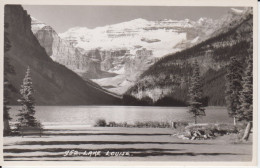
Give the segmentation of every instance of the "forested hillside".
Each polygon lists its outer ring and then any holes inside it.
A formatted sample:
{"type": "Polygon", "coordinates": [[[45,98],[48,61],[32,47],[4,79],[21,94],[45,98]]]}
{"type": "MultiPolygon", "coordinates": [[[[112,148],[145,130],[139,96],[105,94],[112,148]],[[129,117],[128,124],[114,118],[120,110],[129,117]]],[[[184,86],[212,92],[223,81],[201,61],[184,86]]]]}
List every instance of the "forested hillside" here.
{"type": "Polygon", "coordinates": [[[159,105],[169,105],[174,106],[185,105],[188,100],[187,95],[192,69],[192,64],[196,58],[198,62],[201,70],[205,105],[225,105],[225,97],[224,93],[225,89],[225,82],[226,66],[229,62],[230,57],[234,56],[244,63],[249,52],[248,51],[253,41],[253,17],[251,12],[247,12],[238,20],[233,20],[229,25],[218,31],[216,35],[190,48],[174,54],[169,55],[161,59],[157,62],[141,75],[137,83],[126,92],[124,97],[126,102],[128,101],[129,97],[133,98],[134,97],[140,100],[145,98],[150,104],[159,105]]]}

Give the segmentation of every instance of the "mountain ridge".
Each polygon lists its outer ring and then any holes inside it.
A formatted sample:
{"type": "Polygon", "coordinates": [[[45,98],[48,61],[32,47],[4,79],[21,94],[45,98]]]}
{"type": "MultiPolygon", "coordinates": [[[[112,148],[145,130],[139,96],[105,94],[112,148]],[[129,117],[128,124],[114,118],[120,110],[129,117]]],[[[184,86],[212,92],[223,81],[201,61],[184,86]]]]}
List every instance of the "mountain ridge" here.
{"type": "MultiPolygon", "coordinates": [[[[186,28],[190,28],[192,27],[189,19],[178,21],[167,19],[159,21],[149,21],[140,18],[126,22],[95,28],[103,35],[92,33],[94,32],[88,32],[96,29],[90,29],[83,27],[72,28],[68,30],[77,36],[91,36],[94,34],[96,38],[101,36],[101,39],[106,36],[111,39],[118,39],[121,43],[124,36],[124,29],[130,33],[129,39],[133,39],[140,33],[137,31],[148,32],[148,37],[144,37],[140,34],[139,42],[146,45],[155,47],[158,49],[148,49],[147,46],[138,45],[138,43],[134,43],[129,47],[133,49],[126,48],[130,45],[118,47],[118,43],[108,42],[108,45],[114,44],[115,46],[108,49],[101,50],[100,46],[103,46],[102,40],[94,42],[92,43],[96,43],[96,47],[91,47],[87,50],[83,49],[74,44],[78,43],[76,39],[63,37],[63,35],[55,33],[55,30],[48,30],[49,26],[42,22],[32,18],[34,22],[32,22],[32,30],[42,46],[48,51],[58,51],[53,54],[52,52],[47,52],[53,60],[66,66],[81,76],[85,80],[90,79],[111,91],[122,94],[129,86],[133,84],[136,78],[141,72],[145,70],[157,60],[158,52],[162,51],[165,45],[174,39],[168,37],[167,31],[174,31],[170,33],[179,38],[180,37],[179,41],[166,49],[163,54],[158,54],[161,56],[180,49],[171,49],[174,45],[187,38],[190,39],[190,43],[195,44],[201,39],[197,36],[193,35],[187,35],[180,30],[179,26],[186,28]],[[165,38],[168,38],[168,41],[163,41],[159,39],[161,35],[161,31],[165,33],[165,38]],[[154,31],[154,27],[160,31],[157,34],[158,37],[151,37],[154,31]],[[71,48],[72,52],[64,53],[63,51],[66,47],[71,48]],[[150,28],[142,26],[145,24],[150,24],[150,28]],[[56,46],[60,47],[64,46],[61,52],[56,46]],[[119,37],[117,38],[117,31],[119,31],[119,37]],[[54,41],[53,43],[49,44],[49,41],[54,41]],[[59,42],[55,45],[54,45],[55,41],[59,42]],[[95,51],[94,58],[92,52],[95,51]],[[175,28],[171,26],[175,24],[175,28]],[[162,42],[162,45],[157,45],[162,42]]],[[[84,44],[84,46],[91,46],[91,44],[84,44]]],[[[180,45],[178,46],[182,48],[186,46],[180,45]]],[[[125,41],[129,41],[128,36],[125,41]]],[[[92,41],[90,38],[88,41],[92,41]]],[[[84,37],[79,38],[84,39],[84,37]]]]}
{"type": "MultiPolygon", "coordinates": [[[[35,90],[35,97],[37,106],[38,105],[105,105],[120,104],[121,100],[113,96],[109,95],[87,83],[75,73],[67,68],[65,66],[55,62],[48,56],[45,49],[41,46],[31,30],[31,19],[27,12],[19,5],[5,5],[5,16],[4,20],[6,25],[9,27],[4,29],[8,34],[8,38],[11,44],[11,50],[4,54],[10,59],[10,64],[13,65],[16,73],[15,75],[8,75],[8,79],[13,86],[18,90],[23,79],[28,65],[30,68],[33,82],[33,86],[35,90]]],[[[10,96],[11,100],[10,101],[11,104],[17,104],[17,100],[19,97],[19,92],[13,92],[10,96]]]]}
{"type": "Polygon", "coordinates": [[[205,102],[209,105],[225,105],[224,91],[225,89],[224,80],[225,82],[226,66],[231,56],[235,56],[241,61],[245,61],[247,55],[250,54],[247,50],[251,45],[253,41],[253,33],[252,26],[253,22],[252,17],[252,13],[246,11],[241,17],[234,20],[230,23],[236,22],[234,25],[228,25],[219,30],[216,35],[192,47],[174,54],[171,54],[159,60],[141,75],[137,83],[127,91],[126,95],[129,95],[141,100],[145,98],[149,101],[157,102],[164,103],[168,103],[176,101],[182,104],[187,104],[188,96],[188,89],[190,77],[192,70],[192,63],[195,59],[198,61],[203,81],[203,86],[205,102]]]}
{"type": "MultiPolygon", "coordinates": [[[[139,18],[123,22],[90,29],[85,27],[74,27],[63,33],[55,34],[54,39],[60,39],[58,45],[52,47],[54,51],[57,50],[58,52],[51,56],[53,60],[62,64],[69,68],[86,80],[90,79],[110,91],[118,94],[122,94],[135,83],[139,75],[161,58],[180,51],[195,45],[211,37],[222,33],[220,28],[225,26],[245,12],[245,10],[232,9],[220,19],[214,20],[210,18],[202,17],[195,21],[188,19],[180,20],[164,19],[156,21],[149,21],[145,19],[139,18]],[[71,48],[71,52],[64,53],[64,48],[61,52],[56,46],[61,46],[71,48]]],[[[37,32],[33,32],[39,41],[44,43],[43,45],[48,51],[52,46],[45,47],[46,41],[43,36],[39,36],[37,32]]],[[[40,26],[38,29],[39,32],[47,32],[40,26]]],[[[33,23],[32,29],[38,28],[33,23]]],[[[41,25],[40,20],[36,24],[41,25]]]]}

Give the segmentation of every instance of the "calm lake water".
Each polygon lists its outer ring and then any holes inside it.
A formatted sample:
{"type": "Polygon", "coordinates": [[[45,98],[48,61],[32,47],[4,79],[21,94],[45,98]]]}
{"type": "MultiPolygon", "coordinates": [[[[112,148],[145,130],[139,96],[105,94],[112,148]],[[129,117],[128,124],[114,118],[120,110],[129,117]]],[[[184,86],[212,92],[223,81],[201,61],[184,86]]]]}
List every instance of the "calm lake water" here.
{"type": "MultiPolygon", "coordinates": [[[[104,119],[108,122],[113,121],[118,122],[122,122],[133,123],[137,121],[168,121],[166,122],[175,121],[193,121],[189,113],[187,113],[187,107],[145,107],[123,106],[36,106],[36,118],[41,121],[45,125],[62,125],[66,124],[73,125],[93,125],[97,119],[104,119]]],[[[225,107],[207,107],[205,113],[206,111],[206,116],[197,121],[202,122],[226,123],[228,122],[232,123],[232,119],[228,117],[227,111],[225,107]]],[[[17,118],[16,116],[19,112],[19,106],[12,106],[10,112],[10,116],[12,117],[12,121],[15,122],[17,118]]]]}

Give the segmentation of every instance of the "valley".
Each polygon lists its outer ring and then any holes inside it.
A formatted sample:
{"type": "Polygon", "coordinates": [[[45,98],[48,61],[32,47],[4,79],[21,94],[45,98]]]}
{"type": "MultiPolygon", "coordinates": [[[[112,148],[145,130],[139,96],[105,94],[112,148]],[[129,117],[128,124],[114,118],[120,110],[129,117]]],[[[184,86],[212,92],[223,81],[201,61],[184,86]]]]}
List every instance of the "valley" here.
{"type": "Polygon", "coordinates": [[[166,19],[154,21],[150,21],[140,18],[116,24],[90,29],[86,27],[74,27],[62,33],[58,33],[51,27],[33,17],[32,18],[32,30],[41,45],[45,48],[48,55],[55,61],[64,65],[75,72],[85,80],[91,80],[108,90],[117,94],[123,94],[138,81],[138,77],[157,61],[162,58],[170,54],[175,53],[195,45],[214,35],[221,33],[221,30],[234,20],[238,20],[244,11],[231,8],[230,11],[221,18],[215,20],[203,17],[195,21],[189,19],[179,20],[166,19]]]}

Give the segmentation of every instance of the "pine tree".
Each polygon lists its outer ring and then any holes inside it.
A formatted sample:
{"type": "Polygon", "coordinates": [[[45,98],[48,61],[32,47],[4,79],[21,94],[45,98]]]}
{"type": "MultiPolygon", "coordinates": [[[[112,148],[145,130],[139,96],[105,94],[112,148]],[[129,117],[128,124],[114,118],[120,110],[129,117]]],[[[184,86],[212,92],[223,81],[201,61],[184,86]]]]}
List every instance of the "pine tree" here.
{"type": "Polygon", "coordinates": [[[192,114],[194,119],[195,125],[197,122],[197,117],[201,116],[205,116],[205,110],[203,106],[202,99],[202,86],[200,77],[199,66],[197,61],[195,61],[194,66],[193,73],[191,79],[191,83],[189,89],[189,99],[190,97],[189,104],[189,110],[188,112],[192,114]]]}
{"type": "Polygon", "coordinates": [[[14,90],[14,88],[10,83],[7,76],[9,74],[15,74],[14,69],[12,65],[10,63],[6,53],[10,50],[11,46],[11,44],[8,38],[8,34],[6,31],[8,27],[8,26],[5,22],[4,29],[5,27],[4,36],[4,96],[3,111],[4,117],[3,115],[4,123],[4,135],[9,135],[11,131],[9,123],[10,118],[11,120],[9,113],[10,107],[8,106],[9,104],[9,96],[12,90],[13,92],[14,90]]]}
{"type": "Polygon", "coordinates": [[[241,92],[240,93],[240,101],[241,103],[239,111],[239,120],[248,122],[247,127],[244,134],[243,138],[241,139],[246,140],[247,140],[249,136],[251,128],[252,128],[253,112],[253,61],[251,52],[249,49],[249,56],[247,62],[247,67],[244,74],[243,81],[243,88],[241,92]]]}
{"type": "Polygon", "coordinates": [[[239,118],[240,114],[239,115],[240,102],[239,98],[240,96],[240,92],[242,89],[241,80],[242,82],[242,67],[240,63],[235,57],[231,57],[230,60],[230,62],[227,68],[226,83],[226,92],[225,90],[226,98],[225,96],[228,113],[230,117],[233,117],[234,121],[234,125],[236,125],[236,120],[239,118]]]}
{"type": "Polygon", "coordinates": [[[35,127],[39,126],[39,124],[34,116],[35,112],[35,104],[33,96],[34,90],[32,86],[32,79],[30,73],[30,68],[28,67],[25,77],[23,80],[23,83],[20,90],[21,97],[18,101],[22,106],[23,107],[19,110],[20,112],[18,115],[18,122],[19,120],[18,129],[20,126],[35,127]]]}

